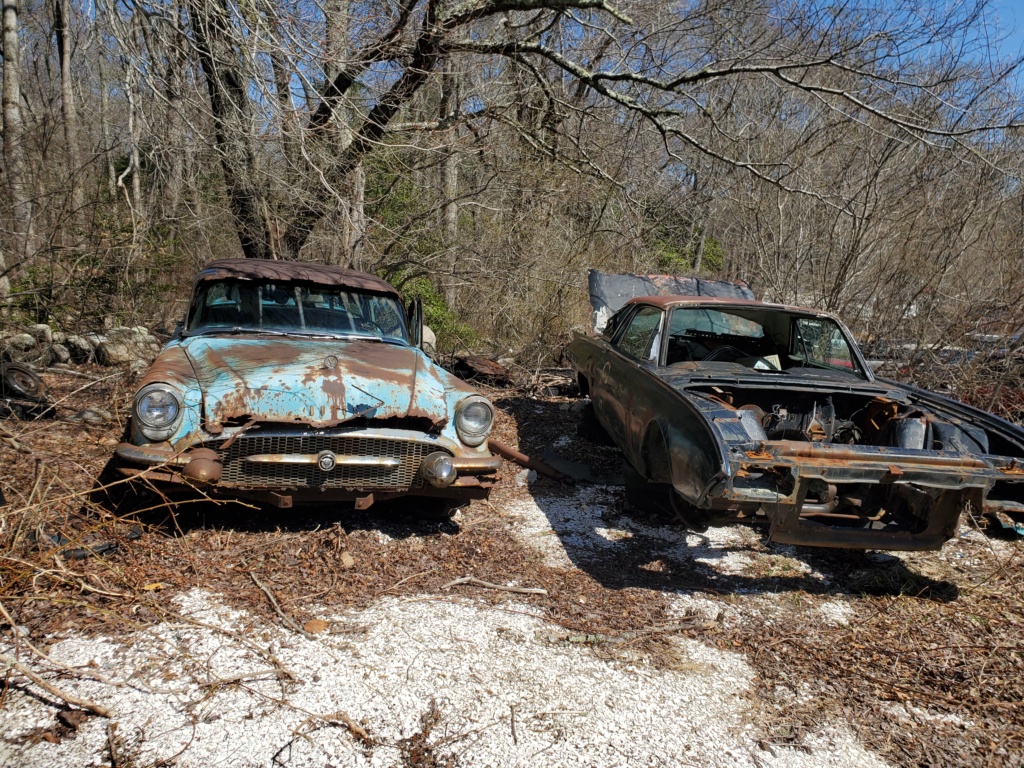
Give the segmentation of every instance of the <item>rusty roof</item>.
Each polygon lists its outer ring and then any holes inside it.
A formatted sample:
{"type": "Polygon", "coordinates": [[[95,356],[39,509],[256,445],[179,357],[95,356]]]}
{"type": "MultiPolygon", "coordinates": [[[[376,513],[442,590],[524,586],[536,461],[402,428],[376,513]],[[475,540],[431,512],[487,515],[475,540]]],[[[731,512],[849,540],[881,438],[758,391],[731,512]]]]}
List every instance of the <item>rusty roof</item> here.
{"type": "Polygon", "coordinates": [[[207,264],[197,276],[196,282],[224,279],[252,280],[295,281],[308,282],[326,286],[351,288],[398,296],[397,290],[387,282],[371,274],[345,268],[308,262],[240,258],[219,260],[207,264]]]}

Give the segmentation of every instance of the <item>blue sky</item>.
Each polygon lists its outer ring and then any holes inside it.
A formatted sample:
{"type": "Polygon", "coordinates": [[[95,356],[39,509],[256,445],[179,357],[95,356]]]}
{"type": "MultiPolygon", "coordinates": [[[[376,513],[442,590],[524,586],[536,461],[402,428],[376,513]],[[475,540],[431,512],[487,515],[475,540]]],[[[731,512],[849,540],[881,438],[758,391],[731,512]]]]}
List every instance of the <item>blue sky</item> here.
{"type": "Polygon", "coordinates": [[[1000,49],[1000,53],[1004,56],[1021,54],[1024,47],[1024,0],[993,0],[992,7],[998,16],[1000,27],[1011,34],[1000,49]]]}

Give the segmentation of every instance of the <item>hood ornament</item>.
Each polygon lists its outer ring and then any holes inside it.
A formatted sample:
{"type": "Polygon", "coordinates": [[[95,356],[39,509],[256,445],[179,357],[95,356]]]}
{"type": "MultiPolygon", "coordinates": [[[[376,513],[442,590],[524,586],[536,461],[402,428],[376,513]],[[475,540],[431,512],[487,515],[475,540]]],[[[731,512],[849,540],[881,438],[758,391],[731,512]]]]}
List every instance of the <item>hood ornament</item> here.
{"type": "Polygon", "coordinates": [[[334,355],[328,355],[324,360],[324,367],[327,369],[333,369],[337,367],[339,363],[338,357],[334,355]]]}

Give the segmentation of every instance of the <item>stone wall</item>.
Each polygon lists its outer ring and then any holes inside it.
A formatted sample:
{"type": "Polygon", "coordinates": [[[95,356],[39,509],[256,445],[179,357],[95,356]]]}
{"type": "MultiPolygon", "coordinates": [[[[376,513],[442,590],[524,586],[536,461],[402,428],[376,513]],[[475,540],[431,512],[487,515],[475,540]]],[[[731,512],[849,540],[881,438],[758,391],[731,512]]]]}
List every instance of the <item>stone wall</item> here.
{"type": "Polygon", "coordinates": [[[0,357],[5,360],[28,363],[43,367],[68,363],[95,363],[106,366],[128,366],[140,372],[145,370],[162,347],[160,340],[144,326],[130,327],[115,327],[101,333],[72,334],[52,330],[47,324],[28,326],[16,332],[0,336],[0,357]]]}

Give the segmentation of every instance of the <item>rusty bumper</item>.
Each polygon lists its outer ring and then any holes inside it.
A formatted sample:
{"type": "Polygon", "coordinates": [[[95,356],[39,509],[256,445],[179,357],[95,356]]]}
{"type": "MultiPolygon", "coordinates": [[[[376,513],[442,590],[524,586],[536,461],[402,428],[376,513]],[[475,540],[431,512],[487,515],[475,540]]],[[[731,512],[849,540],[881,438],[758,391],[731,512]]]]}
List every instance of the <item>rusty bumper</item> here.
{"type": "Polygon", "coordinates": [[[288,507],[294,501],[354,500],[366,507],[374,501],[410,494],[465,500],[484,497],[495,482],[502,458],[486,453],[464,453],[451,440],[395,429],[368,430],[310,434],[266,431],[207,439],[180,451],[168,444],[136,445],[124,442],[115,449],[124,475],[144,477],[153,482],[201,486],[206,492],[267,500],[288,507]],[[441,481],[427,476],[427,457],[442,455],[450,470],[441,481]],[[391,456],[381,449],[382,445],[395,452],[391,456]]]}
{"type": "Polygon", "coordinates": [[[749,451],[733,466],[732,477],[720,480],[707,491],[707,507],[748,508],[756,504],[771,523],[770,539],[782,543],[831,547],[901,550],[934,550],[955,534],[961,512],[969,506],[979,512],[986,506],[986,495],[996,482],[1018,479],[1019,473],[1013,462],[995,457],[936,451],[915,451],[885,447],[820,444],[780,440],[749,451]],[[870,512],[840,506],[845,493],[857,499],[872,498],[879,507],[870,512]],[[903,510],[902,516],[894,522],[893,509],[903,510]]]}

